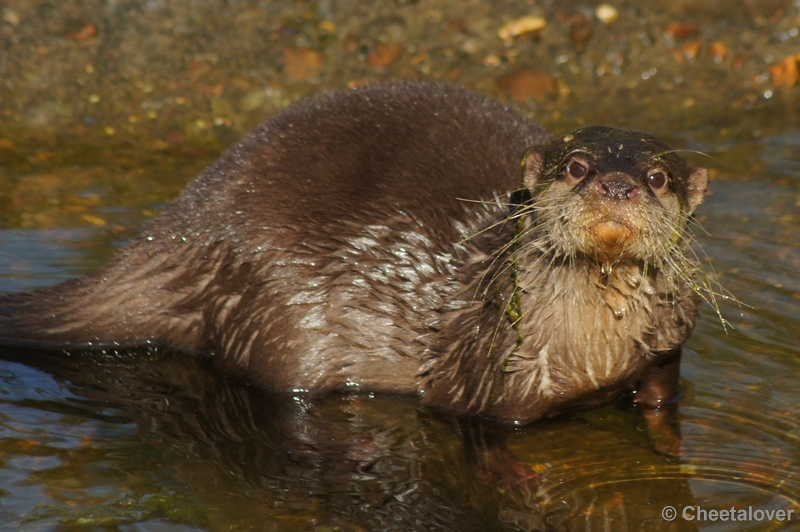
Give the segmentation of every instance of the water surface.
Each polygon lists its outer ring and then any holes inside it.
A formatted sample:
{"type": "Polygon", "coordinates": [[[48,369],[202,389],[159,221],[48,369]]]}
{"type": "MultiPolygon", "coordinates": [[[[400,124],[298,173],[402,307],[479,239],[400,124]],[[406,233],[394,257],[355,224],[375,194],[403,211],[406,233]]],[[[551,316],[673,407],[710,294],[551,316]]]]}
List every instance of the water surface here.
{"type": "MultiPolygon", "coordinates": [[[[119,353],[67,354],[5,349],[0,364],[0,529],[38,530],[784,530],[793,526],[778,522],[664,521],[664,506],[800,511],[800,428],[798,422],[800,359],[800,247],[797,233],[800,214],[800,130],[770,137],[714,144],[704,135],[683,134],[685,146],[711,155],[694,161],[712,168],[711,193],[698,215],[697,239],[723,287],[738,300],[717,298],[725,326],[711,305],[704,305],[701,322],[685,349],[682,376],[685,392],[677,408],[680,444],[667,453],[629,400],[508,431],[505,446],[529,479],[497,478],[482,438],[497,428],[476,428],[477,457],[462,445],[464,428],[420,410],[413,398],[363,395],[330,397],[322,400],[276,395],[213,371],[208,360],[162,350],[119,353]]],[[[85,273],[103,262],[158,210],[191,174],[193,166],[171,180],[159,199],[152,189],[141,199],[104,192],[101,201],[78,212],[107,220],[105,224],[72,228],[8,228],[0,231],[0,288],[10,291],[31,289],[85,273]]],[[[89,181],[65,196],[90,197],[98,189],[89,181]]],[[[115,177],[91,167],[98,181],[114,182],[115,177]]],[[[55,208],[54,220],[71,214],[55,208]]],[[[19,179],[36,179],[35,168],[19,179]]]]}

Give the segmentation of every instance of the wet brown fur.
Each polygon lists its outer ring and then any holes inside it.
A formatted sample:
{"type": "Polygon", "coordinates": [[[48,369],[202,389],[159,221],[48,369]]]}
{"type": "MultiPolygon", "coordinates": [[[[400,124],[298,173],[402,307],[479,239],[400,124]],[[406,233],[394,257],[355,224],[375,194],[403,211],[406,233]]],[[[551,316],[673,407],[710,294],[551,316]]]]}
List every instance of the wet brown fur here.
{"type": "MultiPolygon", "coordinates": [[[[697,303],[686,258],[659,262],[666,251],[659,236],[643,237],[632,228],[636,240],[601,258],[596,250],[614,248],[585,230],[580,235],[589,242],[560,248],[547,240],[558,237],[558,224],[548,220],[559,197],[590,206],[609,201],[561,184],[566,143],[518,113],[482,96],[453,87],[421,83],[391,83],[334,92],[290,107],[238,142],[184,191],[140,237],[97,273],[28,294],[9,294],[0,301],[0,335],[9,343],[82,348],[160,344],[213,354],[220,366],[278,390],[367,390],[420,394],[428,404],[454,411],[527,422],[577,404],[592,404],[628,389],[677,350],[693,330],[697,303]],[[521,179],[531,196],[513,208],[510,191],[520,191],[521,179]],[[525,164],[524,179],[520,163],[531,145],[525,164]]],[[[661,196],[644,190],[636,205],[665,214],[655,222],[670,241],[675,230],[682,234],[689,215],[701,200],[707,178],[672,154],[663,164],[674,180],[661,196]]],[[[651,166],[660,144],[642,136],[642,167],[651,166]]],[[[641,219],[639,206],[608,203],[626,221],[641,219]]],[[[678,253],[685,242],[678,239],[672,250],[678,253]]]]}

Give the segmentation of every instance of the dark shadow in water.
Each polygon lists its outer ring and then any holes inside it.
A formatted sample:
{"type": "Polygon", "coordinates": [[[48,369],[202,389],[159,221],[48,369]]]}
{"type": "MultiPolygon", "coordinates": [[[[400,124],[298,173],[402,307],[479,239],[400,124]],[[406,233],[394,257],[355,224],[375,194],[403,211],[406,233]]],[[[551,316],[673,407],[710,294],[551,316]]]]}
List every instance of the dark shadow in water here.
{"type": "MultiPolygon", "coordinates": [[[[675,459],[654,452],[642,453],[641,470],[628,472],[629,484],[619,478],[593,477],[589,469],[615,457],[592,457],[592,438],[585,440],[587,456],[570,460],[569,468],[548,466],[547,462],[528,463],[514,456],[514,448],[538,437],[539,430],[557,446],[559,423],[569,432],[580,431],[584,420],[554,420],[517,430],[481,422],[457,423],[422,412],[413,397],[341,395],[315,399],[298,394],[278,394],[215,372],[209,360],[163,351],[66,354],[32,350],[2,349],[0,357],[40,369],[68,383],[69,391],[81,399],[75,415],[108,417],[113,410],[120,423],[136,422],[142,443],[162,450],[170,472],[156,471],[190,487],[191,497],[241,528],[295,530],[337,527],[347,530],[557,530],[694,530],[692,523],[666,521],[660,516],[665,496],[676,507],[693,503],[692,495],[684,478],[644,478],[641,471],[672,465],[675,459]],[[594,479],[552,498],[542,486],[558,485],[554,476],[573,480],[582,473],[594,479]]],[[[635,444],[626,432],[637,433],[635,411],[622,415],[629,424],[619,439],[620,453],[635,444]]],[[[192,525],[213,529],[224,525],[213,519],[192,525]]],[[[71,409],[75,398],[63,400],[63,409],[71,409]]]]}

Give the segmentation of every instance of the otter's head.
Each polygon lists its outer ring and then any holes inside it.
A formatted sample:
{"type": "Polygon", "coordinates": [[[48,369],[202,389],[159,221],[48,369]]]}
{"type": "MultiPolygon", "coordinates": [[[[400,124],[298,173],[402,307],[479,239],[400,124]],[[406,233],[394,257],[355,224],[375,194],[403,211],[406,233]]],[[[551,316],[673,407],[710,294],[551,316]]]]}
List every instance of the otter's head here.
{"type": "Polygon", "coordinates": [[[641,261],[651,264],[660,264],[665,254],[679,243],[690,215],[701,203],[708,184],[708,172],[704,169],[689,165],[666,144],[646,134],[605,127],[588,127],[576,131],[546,145],[532,148],[525,158],[523,185],[531,194],[524,207],[533,214],[528,229],[536,246],[547,254],[569,257],[584,256],[602,263],[615,263],[625,261],[641,261]]]}

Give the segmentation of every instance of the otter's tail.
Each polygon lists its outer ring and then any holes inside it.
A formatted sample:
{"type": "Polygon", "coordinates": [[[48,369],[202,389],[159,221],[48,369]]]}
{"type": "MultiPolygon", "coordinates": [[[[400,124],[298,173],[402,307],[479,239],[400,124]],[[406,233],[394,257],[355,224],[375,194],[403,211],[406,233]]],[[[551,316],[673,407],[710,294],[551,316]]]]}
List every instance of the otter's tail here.
{"type": "Polygon", "coordinates": [[[8,345],[71,349],[119,348],[151,344],[165,345],[192,350],[199,349],[203,327],[203,309],[193,303],[219,272],[223,253],[218,247],[186,248],[180,253],[160,253],[143,245],[134,245],[124,251],[114,260],[93,274],[32,292],[0,295],[0,345],[8,345]]]}

